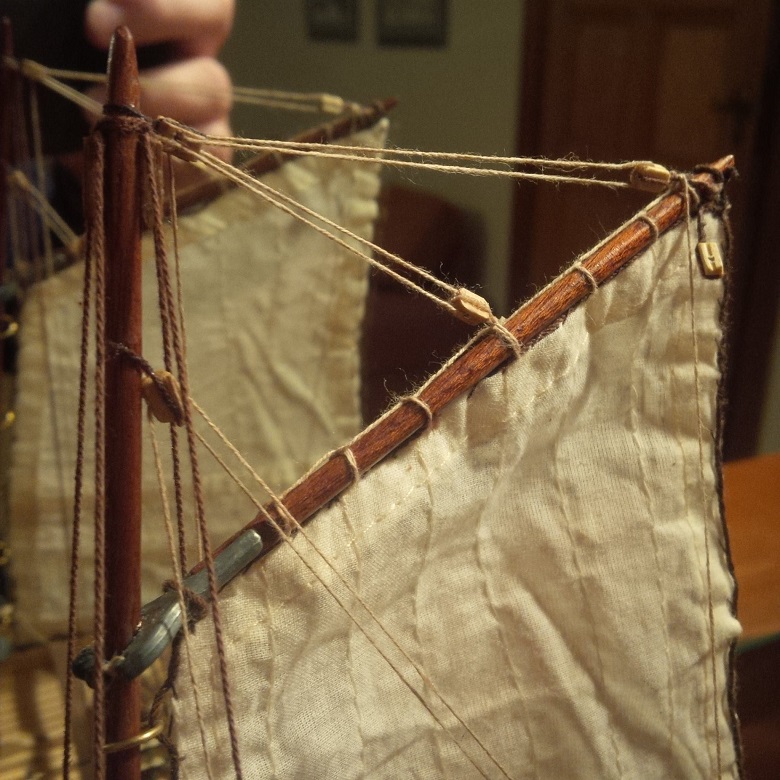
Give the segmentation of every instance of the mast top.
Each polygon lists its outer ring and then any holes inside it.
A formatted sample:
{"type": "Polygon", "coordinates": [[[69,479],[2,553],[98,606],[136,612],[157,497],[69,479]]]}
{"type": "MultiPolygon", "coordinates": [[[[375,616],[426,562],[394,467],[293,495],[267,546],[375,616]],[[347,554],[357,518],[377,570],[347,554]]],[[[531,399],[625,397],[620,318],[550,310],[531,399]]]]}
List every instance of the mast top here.
{"type": "Polygon", "coordinates": [[[108,86],[107,105],[124,107],[136,110],[140,107],[140,86],[135,45],[133,37],[129,29],[125,26],[120,26],[114,33],[110,45],[108,59],[108,86]]]}

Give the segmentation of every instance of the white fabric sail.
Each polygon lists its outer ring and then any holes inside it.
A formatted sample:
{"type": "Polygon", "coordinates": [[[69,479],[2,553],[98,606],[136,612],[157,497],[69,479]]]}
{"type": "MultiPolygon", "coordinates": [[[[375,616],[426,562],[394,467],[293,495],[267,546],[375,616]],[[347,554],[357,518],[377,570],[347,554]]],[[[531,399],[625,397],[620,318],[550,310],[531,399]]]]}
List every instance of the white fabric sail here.
{"type": "MultiPolygon", "coordinates": [[[[728,568],[718,497],[714,439],[722,283],[690,270],[685,224],[678,224],[518,359],[446,408],[426,432],[376,467],[310,521],[306,533],[385,626],[384,634],[301,534],[224,589],[221,607],[244,776],[319,780],[361,778],[736,778],[735,740],[727,702],[728,652],[740,629],[731,609],[733,583],[728,568]],[[311,571],[345,602],[370,637],[370,642],[311,571]],[[424,706],[381,656],[386,656],[420,693],[424,706]],[[411,661],[398,652],[388,634],[403,648],[411,661]]],[[[211,620],[205,619],[190,640],[190,656],[196,670],[195,690],[182,662],[175,685],[175,729],[183,778],[204,778],[207,760],[215,778],[233,777],[211,620]],[[196,719],[195,692],[205,720],[196,719]]],[[[707,235],[722,241],[718,221],[706,217],[707,235]]]]}
{"type": "MultiPolygon", "coordinates": [[[[360,429],[359,342],[367,280],[365,264],[340,247],[243,190],[225,193],[199,213],[179,218],[192,395],[277,488],[298,478],[316,459],[360,429]]],[[[68,611],[68,567],[76,443],[76,420],[83,265],[75,266],[31,288],[23,313],[10,505],[18,622],[24,640],[65,631],[68,611]]],[[[288,162],[263,178],[264,182],[363,237],[370,238],[377,213],[378,171],[365,164],[318,158],[303,158],[288,162]]],[[[145,600],[158,594],[160,582],[172,574],[151,447],[145,449],[144,471],[143,592],[145,600]]],[[[204,459],[201,468],[210,527],[217,542],[229,534],[252,510],[252,504],[231,488],[219,464],[204,459]]],[[[144,355],[157,368],[162,367],[156,283],[151,259],[144,273],[144,355]]],[[[383,147],[387,128],[385,119],[371,129],[352,136],[347,142],[374,148],[383,147]]],[[[84,533],[82,568],[91,572],[93,557],[91,528],[84,533]]],[[[84,578],[81,614],[90,615],[91,582],[84,578]]],[[[150,238],[146,238],[144,257],[153,257],[150,238]]],[[[168,433],[160,428],[162,449],[168,433]]],[[[92,496],[86,492],[87,518],[92,496]]]]}

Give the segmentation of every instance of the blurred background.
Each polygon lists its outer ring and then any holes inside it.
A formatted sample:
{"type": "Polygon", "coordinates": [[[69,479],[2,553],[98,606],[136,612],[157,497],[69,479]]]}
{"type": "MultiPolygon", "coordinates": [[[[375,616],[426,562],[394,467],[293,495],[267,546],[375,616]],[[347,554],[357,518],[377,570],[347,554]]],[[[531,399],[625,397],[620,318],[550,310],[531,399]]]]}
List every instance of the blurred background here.
{"type": "MultiPolygon", "coordinates": [[[[324,90],[364,102],[393,95],[401,101],[392,114],[390,144],[419,149],[559,157],[571,154],[595,160],[651,159],[682,170],[734,153],[740,177],[731,188],[736,236],[731,302],[732,345],[729,354],[726,459],[780,450],[780,341],[777,337],[780,272],[776,264],[776,215],[780,213],[780,135],[774,128],[780,116],[778,5],[770,0],[497,0],[485,4],[462,0],[322,0],[239,2],[235,28],[222,57],[237,84],[267,85],[298,90],[324,90]]],[[[414,176],[414,182],[458,208],[467,258],[442,258],[437,263],[478,284],[504,314],[630,214],[643,202],[600,190],[489,182],[461,176],[414,176]]],[[[247,135],[284,134],[278,119],[239,107],[234,114],[236,130],[247,135]]]]}

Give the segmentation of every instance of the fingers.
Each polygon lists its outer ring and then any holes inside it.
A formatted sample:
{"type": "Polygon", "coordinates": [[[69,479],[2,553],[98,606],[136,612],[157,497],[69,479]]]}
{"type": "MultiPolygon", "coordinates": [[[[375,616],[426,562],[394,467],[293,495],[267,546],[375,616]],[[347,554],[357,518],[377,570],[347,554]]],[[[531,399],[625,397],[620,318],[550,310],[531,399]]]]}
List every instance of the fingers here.
{"type": "Polygon", "coordinates": [[[219,51],[231,28],[235,9],[235,0],[91,0],[85,12],[85,29],[88,39],[98,47],[107,48],[115,28],[123,24],[129,27],[138,46],[160,43],[174,43],[179,54],[184,57],[213,56],[219,51]]]}
{"type": "MultiPolygon", "coordinates": [[[[172,45],[174,62],[142,72],[141,111],[148,116],[168,116],[208,134],[230,135],[229,115],[232,105],[231,80],[225,68],[214,58],[230,31],[235,9],[235,0],[91,0],[86,9],[84,23],[87,37],[96,46],[107,48],[116,26],[127,25],[133,34],[137,46],[163,43],[172,45]]],[[[105,100],[105,91],[97,88],[89,91],[99,100],[105,100]]],[[[222,148],[218,155],[230,159],[230,151],[222,148]]]]}
{"type": "Polygon", "coordinates": [[[226,120],[232,107],[231,90],[231,80],[225,68],[215,60],[205,57],[182,61],[143,72],[141,110],[148,116],[154,117],[160,115],[169,116],[199,129],[218,121],[226,120]]]}
{"type": "MultiPolygon", "coordinates": [[[[228,119],[232,106],[231,80],[225,68],[218,61],[205,57],[180,61],[145,71],[141,74],[141,99],[140,110],[150,118],[162,115],[174,118],[203,132],[212,132],[209,128],[218,127],[227,129],[229,125],[228,119]]],[[[100,102],[105,101],[105,87],[94,87],[88,93],[100,102]]]]}

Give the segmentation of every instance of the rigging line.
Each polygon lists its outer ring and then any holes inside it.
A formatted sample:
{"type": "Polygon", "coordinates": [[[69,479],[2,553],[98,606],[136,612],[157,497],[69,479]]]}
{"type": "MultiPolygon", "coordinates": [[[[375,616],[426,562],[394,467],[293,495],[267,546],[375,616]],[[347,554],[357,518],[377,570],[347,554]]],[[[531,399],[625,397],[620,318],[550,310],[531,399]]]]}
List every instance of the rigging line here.
{"type": "Polygon", "coordinates": [[[413,149],[387,148],[379,152],[361,146],[338,144],[217,136],[202,134],[178,122],[166,118],[166,123],[177,127],[183,136],[192,141],[206,145],[258,151],[286,151],[360,162],[376,162],[397,167],[410,167],[443,172],[482,176],[491,176],[549,182],[612,187],[660,190],[667,186],[672,175],[665,167],[650,161],[637,160],[615,163],[533,157],[520,157],[447,152],[431,152],[413,149]],[[451,163],[486,163],[492,165],[523,166],[540,168],[540,173],[502,169],[425,163],[421,160],[432,160],[451,163]],[[629,181],[600,179],[584,174],[597,171],[629,173],[629,181]],[[560,171],[581,172],[581,176],[569,176],[545,173],[544,168],[560,171]],[[408,160],[404,158],[420,158],[417,160],[408,160]]]}
{"type": "MultiPolygon", "coordinates": [[[[68,252],[75,254],[80,244],[80,239],[72,229],[51,205],[43,192],[34,184],[30,180],[22,170],[16,169],[8,178],[9,184],[24,195],[29,205],[36,209],[38,214],[42,217],[48,229],[55,234],[68,252]]],[[[51,274],[53,268],[47,268],[48,273],[51,274]]]]}
{"type": "MultiPolygon", "coordinates": [[[[186,535],[183,487],[181,476],[181,456],[177,426],[170,426],[171,451],[174,474],[174,483],[177,523],[181,570],[183,574],[187,571],[186,535]]],[[[174,171],[170,154],[164,157],[169,196],[168,200],[171,219],[174,257],[176,262],[174,270],[177,276],[177,285],[179,280],[178,230],[175,179],[174,171]]],[[[166,295],[170,301],[169,305],[171,310],[173,331],[172,347],[177,358],[181,351],[181,344],[173,293],[171,289],[170,274],[166,265],[166,295]]],[[[180,295],[178,312],[184,310],[180,295]]]]}
{"type": "MultiPolygon", "coordinates": [[[[176,311],[179,322],[179,328],[175,331],[174,348],[181,387],[185,387],[189,383],[185,381],[186,365],[186,329],[185,325],[183,291],[179,245],[178,214],[178,203],[176,195],[175,169],[172,158],[169,153],[165,158],[167,171],[172,245],[174,257],[174,271],[176,286],[176,311]]],[[[183,494],[181,483],[177,487],[177,522],[179,526],[180,545],[186,554],[183,494]]],[[[196,523],[196,533],[199,555],[199,560],[203,560],[204,554],[200,526],[196,523]]],[[[188,434],[188,446],[193,446],[188,434]]],[[[186,560],[184,554],[181,559],[186,560]]]]}
{"type": "Polygon", "coordinates": [[[317,554],[324,564],[338,579],[349,593],[371,618],[376,626],[417,673],[423,683],[428,685],[448,711],[468,733],[486,755],[508,780],[510,776],[502,765],[451,705],[435,685],[384,626],[376,614],[321,550],[280,499],[194,399],[190,397],[190,402],[211,429],[258,484],[270,497],[279,512],[289,525],[289,529],[285,529],[275,521],[266,508],[248,491],[240,480],[201,435],[197,434],[199,439],[219,463],[244,491],[270,524],[320,582],[328,593],[333,597],[358,628],[441,727],[455,742],[478,771],[485,776],[457,739],[443,724],[424,700],[422,694],[413,687],[371,637],[345,604],[325,582],[292,543],[291,531],[299,533],[317,554]]]}
{"type": "Polygon", "coordinates": [[[166,531],[178,601],[182,617],[181,626],[189,677],[193,690],[196,715],[201,742],[204,754],[204,761],[208,780],[214,780],[208,758],[207,740],[205,730],[205,721],[202,710],[200,698],[200,690],[196,680],[191,647],[191,633],[187,616],[188,612],[184,597],[184,586],[182,568],[179,562],[174,537],[174,531],[167,491],[165,484],[162,461],[155,431],[155,422],[152,415],[148,415],[149,432],[152,445],[166,531]]]}
{"type": "MultiPolygon", "coordinates": [[[[192,411],[189,401],[189,384],[186,355],[186,335],[183,322],[183,300],[181,296],[181,280],[179,276],[179,307],[178,315],[182,330],[180,341],[174,343],[174,348],[183,400],[184,424],[188,441],[193,488],[195,500],[196,519],[206,564],[209,595],[212,603],[212,613],[222,693],[227,719],[227,726],[233,766],[237,780],[242,780],[243,772],[235,719],[221,616],[217,595],[217,585],[213,554],[207,528],[205,508],[192,411]]],[[[153,204],[155,210],[154,219],[161,224],[162,216],[162,209],[158,198],[153,204]]],[[[156,174],[150,169],[149,173],[152,193],[156,186],[156,174]]],[[[169,284],[166,290],[168,298],[173,297],[169,284]]],[[[177,250],[177,273],[181,267],[177,250]]],[[[164,254],[161,259],[165,262],[164,254]]]]}
{"type": "MultiPolygon", "coordinates": [[[[187,138],[208,146],[255,151],[284,151],[293,152],[298,156],[307,156],[383,165],[398,168],[411,168],[443,173],[464,175],[557,183],[577,184],[583,186],[600,186],[617,189],[630,189],[634,187],[630,183],[613,180],[507,170],[503,169],[473,167],[450,164],[446,165],[408,160],[382,158],[380,151],[367,153],[364,147],[354,147],[362,153],[356,154],[348,154],[330,150],[331,145],[319,144],[304,145],[311,148],[288,146],[272,141],[249,141],[227,138],[223,136],[204,136],[188,133],[187,138]]],[[[494,161],[488,157],[484,161],[494,161]]]]}
{"type": "MultiPolygon", "coordinates": [[[[303,216],[295,208],[314,217],[343,235],[371,248],[384,257],[419,275],[450,293],[452,297],[456,297],[460,291],[456,288],[438,279],[424,270],[383,249],[374,243],[355,234],[282,193],[222,162],[213,155],[201,151],[196,154],[197,159],[208,167],[262,198],[289,215],[305,224],[379,270],[387,274],[403,285],[428,298],[451,314],[457,316],[457,309],[447,300],[441,298],[415,283],[353,246],[343,239],[303,216]]],[[[173,141],[165,139],[177,149],[189,150],[173,141]]]]}
{"type": "MultiPolygon", "coordinates": [[[[324,93],[307,93],[265,88],[241,87],[233,87],[227,92],[235,103],[259,105],[274,108],[281,108],[293,111],[305,111],[335,114],[340,114],[360,106],[335,95],[324,93]]],[[[29,67],[43,75],[62,82],[69,80],[79,82],[97,84],[106,84],[107,74],[49,67],[32,60],[24,60],[21,65],[15,58],[6,57],[3,62],[8,68],[21,70],[27,62],[29,67]]],[[[211,89],[195,83],[188,84],[177,81],[150,77],[141,75],[139,81],[143,87],[150,84],[175,86],[179,90],[188,94],[210,96],[221,96],[227,93],[223,90],[211,89]]],[[[32,78],[29,73],[24,73],[32,78]]]]}
{"type": "MultiPolygon", "coordinates": [[[[29,91],[30,115],[30,121],[32,133],[33,153],[38,191],[42,191],[45,187],[45,174],[41,125],[37,84],[33,83],[29,91]]],[[[50,231],[44,228],[42,234],[44,249],[44,264],[46,276],[51,276],[53,272],[53,249],[50,231]]]]}
{"type": "MultiPolygon", "coordinates": [[[[155,256],[155,266],[157,279],[158,305],[161,323],[164,366],[167,372],[173,373],[173,346],[178,334],[163,225],[163,208],[160,189],[164,189],[160,180],[163,170],[161,165],[155,165],[155,156],[163,153],[159,142],[154,142],[147,132],[143,137],[144,156],[149,184],[148,188],[153,216],[152,228],[155,256]]],[[[186,546],[183,513],[183,497],[177,426],[173,425],[169,428],[174,474],[174,483],[177,512],[180,569],[185,572],[187,568],[186,546]]]]}
{"type": "MultiPolygon", "coordinates": [[[[440,151],[429,151],[396,147],[382,148],[382,154],[388,157],[418,157],[422,159],[481,162],[487,162],[492,164],[525,165],[562,170],[582,170],[631,171],[639,165],[656,165],[652,161],[637,160],[614,163],[564,158],[524,157],[475,154],[440,151]]],[[[306,150],[314,150],[324,147],[321,143],[268,139],[249,139],[238,137],[210,136],[199,132],[184,124],[174,120],[168,120],[192,140],[210,144],[225,141],[235,142],[240,145],[263,144],[273,145],[281,149],[306,150]]],[[[372,151],[363,146],[327,143],[327,148],[347,152],[363,152],[372,151]]]]}
{"type": "MultiPolygon", "coordinates": [[[[79,578],[79,550],[80,546],[86,433],[87,384],[88,380],[88,350],[90,335],[90,312],[92,297],[91,281],[93,272],[94,234],[90,234],[89,244],[86,249],[83,281],[79,387],[77,419],[77,435],[76,466],[74,478],[74,496],[73,521],[71,535],[71,566],[69,584],[69,601],[65,705],[63,772],[64,780],[69,780],[70,775],[74,676],[72,667],[76,651],[78,582],[79,578]]],[[[96,175],[95,181],[101,181],[96,175]]]]}
{"type": "MultiPolygon", "coordinates": [[[[506,170],[502,169],[461,166],[452,164],[448,165],[395,159],[384,159],[380,157],[370,157],[365,154],[348,154],[327,151],[328,146],[322,145],[319,150],[297,150],[296,155],[342,160],[363,163],[378,163],[387,167],[423,170],[441,173],[520,180],[573,184],[584,186],[600,186],[618,189],[631,189],[630,183],[612,180],[506,170]]],[[[260,142],[238,143],[231,142],[223,137],[210,136],[203,140],[209,146],[224,147],[254,151],[279,151],[284,148],[271,143],[260,142]]]]}
{"type": "Polygon", "coordinates": [[[699,464],[699,479],[702,503],[704,510],[704,531],[708,634],[713,698],[712,702],[716,749],[716,776],[722,776],[722,757],[717,686],[717,668],[715,642],[715,626],[712,582],[709,521],[711,513],[705,486],[704,424],[701,403],[701,380],[699,370],[699,351],[695,305],[695,269],[696,262],[691,235],[691,186],[686,176],[681,176],[686,222],[686,237],[688,253],[690,308],[690,319],[694,364],[694,376],[696,403],[698,456],[699,464]]]}
{"type": "Polygon", "coordinates": [[[94,136],[95,161],[91,191],[92,243],[95,253],[95,410],[95,465],[94,469],[95,489],[94,520],[95,570],[94,578],[95,618],[94,616],[96,671],[94,682],[94,713],[93,758],[96,780],[105,780],[106,763],[105,756],[105,688],[103,670],[105,654],[105,606],[106,584],[105,539],[106,468],[105,459],[105,406],[106,364],[105,341],[106,330],[104,201],[103,189],[105,150],[104,140],[99,133],[94,136]]]}
{"type": "Polygon", "coordinates": [[[19,71],[24,76],[35,82],[37,82],[96,116],[101,116],[103,109],[102,104],[94,99],[48,74],[46,68],[38,63],[31,60],[22,60],[18,62],[5,57],[6,66],[19,71]]]}
{"type": "MultiPolygon", "coordinates": [[[[459,289],[438,278],[426,270],[407,261],[403,258],[352,232],[332,220],[300,203],[290,196],[259,181],[246,172],[237,169],[213,155],[201,150],[196,153],[197,157],[208,166],[247,188],[257,188],[256,194],[269,196],[265,198],[292,216],[300,218],[292,209],[296,208],[304,214],[315,219],[349,239],[361,244],[408,271],[417,274],[427,281],[452,295],[456,295],[459,289]],[[282,204],[286,204],[289,208],[283,208],[282,204]],[[274,202],[277,198],[279,203],[274,202]]],[[[363,254],[345,242],[340,241],[336,236],[307,221],[306,223],[337,242],[345,248],[371,262],[373,258],[363,254]]],[[[393,274],[392,270],[376,262],[377,267],[393,274]]],[[[403,276],[397,275],[399,280],[406,280],[403,276]]],[[[414,287],[421,292],[425,292],[420,288],[414,287]]]]}

